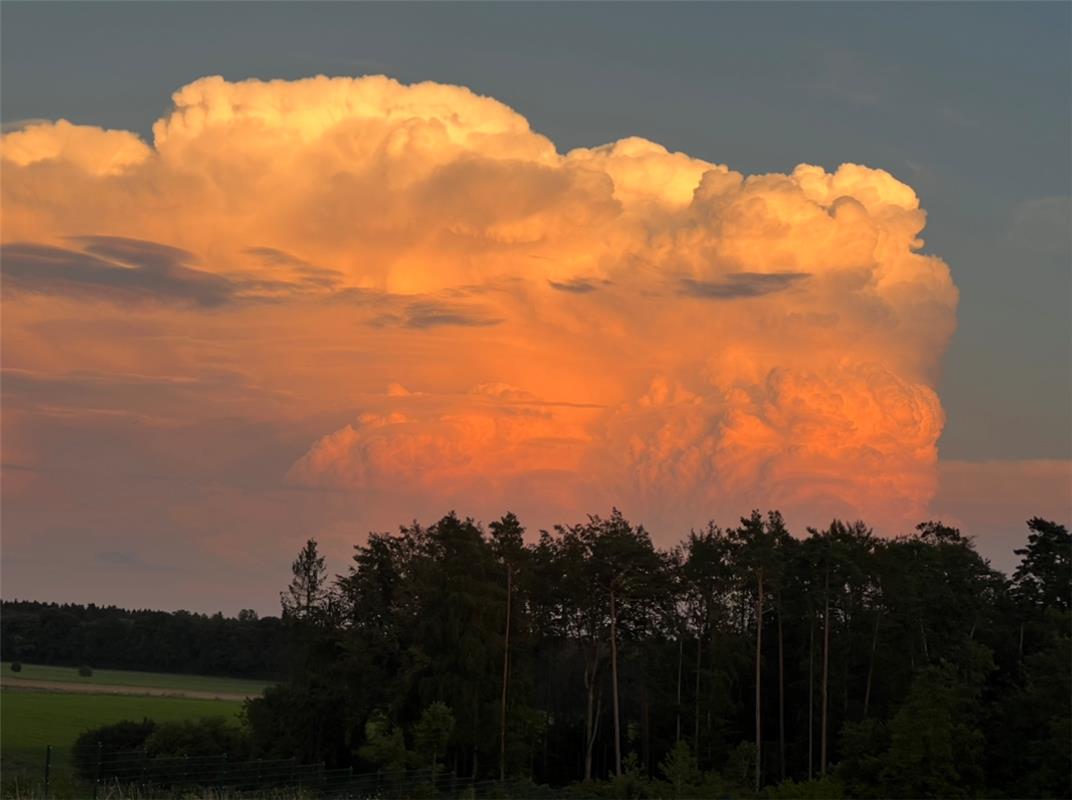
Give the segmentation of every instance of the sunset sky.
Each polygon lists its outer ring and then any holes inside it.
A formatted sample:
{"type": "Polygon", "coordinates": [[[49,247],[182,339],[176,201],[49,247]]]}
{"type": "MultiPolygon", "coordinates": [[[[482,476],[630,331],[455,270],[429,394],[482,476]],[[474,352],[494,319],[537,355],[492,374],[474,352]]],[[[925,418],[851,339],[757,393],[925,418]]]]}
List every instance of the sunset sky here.
{"type": "Polygon", "coordinates": [[[997,567],[1010,570],[1034,514],[1069,523],[1072,473],[1070,279],[1070,6],[1066,4],[521,5],[4,3],[2,9],[2,596],[275,614],[293,555],[308,536],[319,539],[337,573],[366,532],[456,511],[487,521],[513,509],[531,531],[617,506],[667,547],[710,518],[728,526],[755,507],[782,509],[792,530],[858,516],[890,536],[931,518],[962,526],[997,567]]]}

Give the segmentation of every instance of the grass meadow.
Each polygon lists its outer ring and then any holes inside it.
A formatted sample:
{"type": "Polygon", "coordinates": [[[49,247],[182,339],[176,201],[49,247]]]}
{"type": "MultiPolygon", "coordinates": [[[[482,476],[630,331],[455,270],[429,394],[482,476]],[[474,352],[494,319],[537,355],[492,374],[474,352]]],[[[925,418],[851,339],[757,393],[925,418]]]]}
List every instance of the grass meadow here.
{"type": "Polygon", "coordinates": [[[222,678],[106,670],[95,670],[91,678],[80,678],[76,669],[24,665],[22,673],[12,673],[5,662],[0,695],[0,770],[4,797],[14,796],[17,787],[41,783],[47,746],[52,745],[52,783],[58,789],[70,780],[70,748],[79,734],[88,729],[124,720],[140,720],[147,717],[160,722],[215,716],[232,717],[240,712],[243,701],[236,699],[199,699],[176,696],[137,695],[137,688],[211,692],[231,694],[258,694],[268,683],[222,678]],[[19,679],[73,683],[95,683],[102,686],[130,687],[126,694],[69,692],[19,688],[19,679]]]}
{"type": "Polygon", "coordinates": [[[121,670],[94,669],[91,677],[79,676],[77,667],[64,667],[23,664],[20,673],[11,672],[9,661],[0,665],[0,683],[6,686],[17,687],[20,680],[45,681],[82,684],[86,685],[139,687],[180,691],[195,691],[250,695],[260,694],[271,683],[263,681],[209,676],[142,672],[121,670]]]}

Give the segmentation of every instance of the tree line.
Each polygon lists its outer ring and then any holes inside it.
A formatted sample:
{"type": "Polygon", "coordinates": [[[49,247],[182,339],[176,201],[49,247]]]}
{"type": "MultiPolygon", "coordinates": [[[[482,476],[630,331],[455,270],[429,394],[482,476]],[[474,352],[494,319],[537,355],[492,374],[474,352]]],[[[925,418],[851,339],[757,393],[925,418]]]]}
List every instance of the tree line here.
{"type": "Polygon", "coordinates": [[[255,611],[243,610],[235,618],[178,611],[131,610],[110,606],[47,603],[15,600],[0,603],[0,650],[5,660],[60,666],[106,668],[272,679],[286,677],[289,633],[279,617],[259,618],[255,611]]]}
{"type": "Polygon", "coordinates": [[[245,719],[252,755],[392,772],[416,763],[476,779],[520,779],[551,786],[584,785],[587,792],[629,797],[751,795],[885,797],[1072,796],[1070,751],[1072,539],[1064,525],[1032,518],[1019,566],[1010,578],[993,569],[960,531],[936,522],[922,523],[912,535],[879,539],[864,523],[835,522],[794,538],[777,512],[751,514],[729,529],[710,524],[669,549],[658,549],[647,531],[616,512],[545,532],[527,542],[520,520],[510,513],[487,526],[450,514],[429,527],[413,524],[358,545],[347,573],[330,578],[315,540],[309,540],[293,564],[294,579],[282,596],[290,680],[247,704],[245,719]]]}

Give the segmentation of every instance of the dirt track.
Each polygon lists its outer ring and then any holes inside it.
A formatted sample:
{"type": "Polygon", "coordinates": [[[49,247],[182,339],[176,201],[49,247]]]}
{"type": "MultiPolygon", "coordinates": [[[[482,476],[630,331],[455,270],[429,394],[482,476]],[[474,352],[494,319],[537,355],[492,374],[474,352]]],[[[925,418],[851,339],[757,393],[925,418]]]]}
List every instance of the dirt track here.
{"type": "Polygon", "coordinates": [[[68,693],[110,694],[186,698],[193,699],[224,700],[239,701],[258,696],[257,694],[244,694],[135,686],[93,684],[10,678],[2,681],[2,687],[9,689],[27,689],[68,693]]]}

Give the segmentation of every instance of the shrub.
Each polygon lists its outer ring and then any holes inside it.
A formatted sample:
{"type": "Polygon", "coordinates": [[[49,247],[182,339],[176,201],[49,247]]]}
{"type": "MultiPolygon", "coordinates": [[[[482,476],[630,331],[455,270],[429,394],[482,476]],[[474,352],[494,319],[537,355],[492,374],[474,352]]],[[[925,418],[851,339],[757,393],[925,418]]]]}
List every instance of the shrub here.
{"type": "Polygon", "coordinates": [[[109,782],[131,780],[132,769],[140,781],[164,785],[175,781],[173,759],[227,756],[227,761],[242,762],[249,756],[248,738],[244,730],[222,717],[158,723],[146,718],[141,722],[125,721],[85,731],[77,738],[71,752],[78,774],[83,780],[109,782]]]}
{"type": "Polygon", "coordinates": [[[226,754],[231,761],[244,761],[249,755],[249,738],[244,730],[222,717],[208,717],[200,719],[159,723],[145,741],[145,750],[149,758],[203,757],[226,754]]]}
{"type": "Polygon", "coordinates": [[[455,726],[455,719],[449,707],[438,700],[425,708],[414,730],[414,743],[424,762],[417,761],[422,768],[430,756],[433,781],[439,766],[438,760],[445,752],[455,726]]]}
{"type": "Polygon", "coordinates": [[[843,787],[835,778],[828,776],[823,778],[809,781],[796,782],[791,779],[785,781],[773,787],[768,787],[762,795],[770,800],[841,800],[844,796],[843,787]]]}
{"type": "Polygon", "coordinates": [[[119,764],[124,754],[143,749],[147,740],[156,727],[156,723],[148,719],[144,719],[140,722],[127,720],[85,731],[77,737],[72,748],[72,756],[76,769],[83,779],[92,780],[98,777],[98,757],[99,759],[99,776],[105,780],[117,775],[119,764]]]}
{"type": "Polygon", "coordinates": [[[753,781],[756,759],[756,748],[753,742],[747,741],[741,741],[729,754],[722,776],[731,784],[742,788],[751,786],[753,781]]]}
{"type": "Polygon", "coordinates": [[[79,676],[84,677],[90,677],[94,674],[92,668],[87,665],[83,665],[78,668],[78,672],[79,676]]]}
{"type": "Polygon", "coordinates": [[[690,747],[685,740],[681,739],[677,741],[673,747],[659,765],[660,770],[672,788],[671,794],[672,798],[682,798],[696,795],[695,791],[701,780],[701,775],[690,747]]]}
{"type": "Polygon", "coordinates": [[[17,673],[22,671],[22,666],[21,662],[15,661],[10,664],[10,668],[12,672],[16,672],[17,673]]]}

